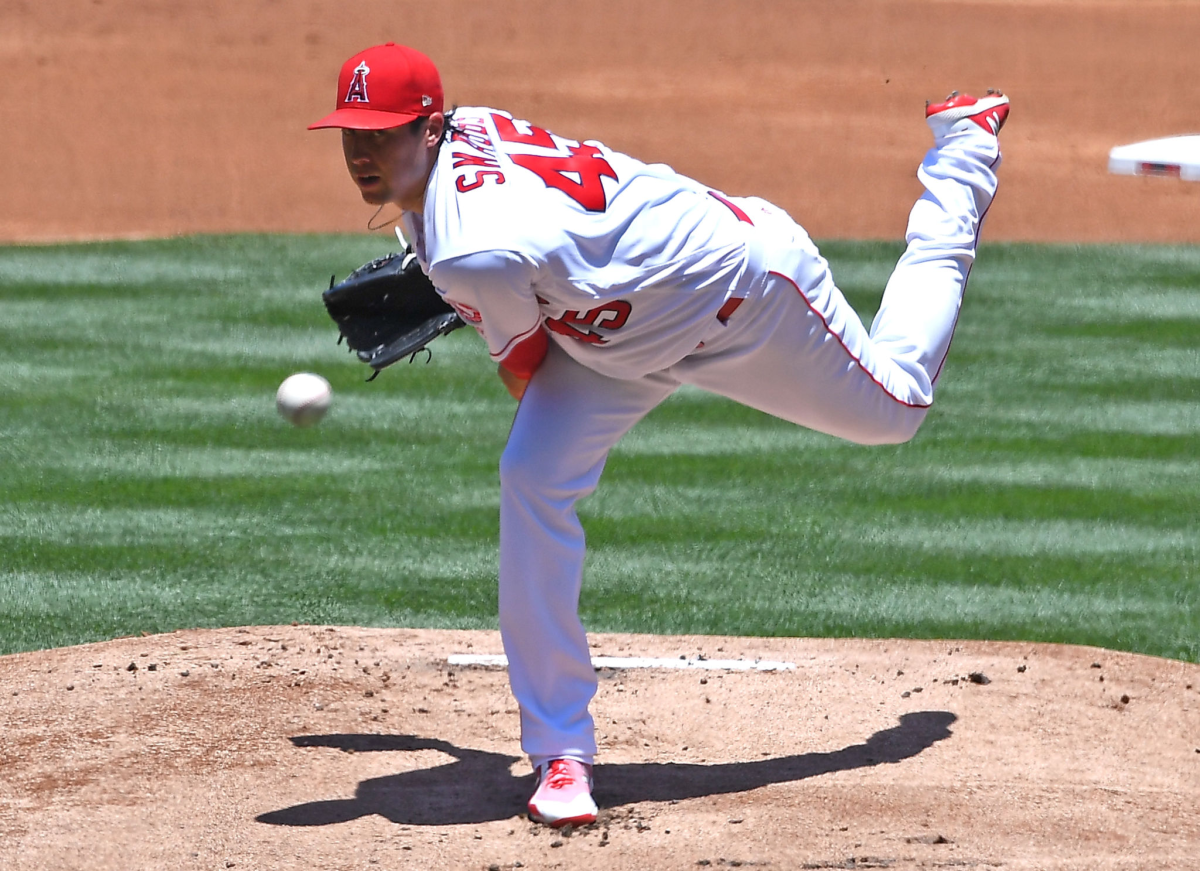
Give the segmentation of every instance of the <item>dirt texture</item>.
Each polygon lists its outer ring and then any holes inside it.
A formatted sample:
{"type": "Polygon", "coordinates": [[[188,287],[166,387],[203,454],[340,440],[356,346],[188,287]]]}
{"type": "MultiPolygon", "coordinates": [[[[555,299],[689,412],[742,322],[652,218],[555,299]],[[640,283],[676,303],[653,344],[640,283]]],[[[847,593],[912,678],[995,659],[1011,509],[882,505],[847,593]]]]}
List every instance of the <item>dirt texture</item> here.
{"type": "Polygon", "coordinates": [[[1198,0],[738,0],[610,0],[606,3],[359,0],[351,4],[329,0],[0,0],[0,191],[0,240],[39,240],[233,231],[364,231],[373,209],[362,204],[345,174],[336,132],[304,130],[333,107],[337,69],[348,56],[366,46],[392,39],[421,47],[441,66],[450,103],[498,106],[570,137],[599,140],[646,160],[660,161],[730,194],[764,196],[789,210],[815,237],[902,238],[908,209],[920,192],[914,171],[930,141],[921,117],[925,99],[940,99],[951,89],[1005,88],[1015,103],[1005,138],[1001,189],[985,233],[987,240],[1200,242],[1200,185],[1177,180],[1116,177],[1106,172],[1109,148],[1150,138],[1200,132],[1200,89],[1195,88],[1198,0]]]}
{"type": "Polygon", "coordinates": [[[594,655],[784,660],[796,669],[774,673],[602,669],[594,710],[601,747],[595,792],[603,812],[597,824],[568,832],[532,825],[522,813],[533,779],[520,751],[516,710],[503,669],[448,667],[450,653],[500,653],[497,633],[298,626],[192,631],[0,657],[0,867],[7,869],[352,869],[387,868],[542,869],[823,868],[1194,869],[1200,837],[1200,666],[1082,647],[1005,643],[671,637],[607,635],[593,638],[594,655]]]}

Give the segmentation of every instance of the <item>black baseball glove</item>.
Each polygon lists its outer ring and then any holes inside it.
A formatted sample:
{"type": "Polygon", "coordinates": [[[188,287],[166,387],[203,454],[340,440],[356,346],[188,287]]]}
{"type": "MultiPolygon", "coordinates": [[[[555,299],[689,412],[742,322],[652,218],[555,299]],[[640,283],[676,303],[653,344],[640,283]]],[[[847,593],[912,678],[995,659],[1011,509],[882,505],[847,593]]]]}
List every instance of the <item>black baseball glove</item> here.
{"type": "Polygon", "coordinates": [[[460,317],[442,298],[422,270],[411,248],[403,254],[392,254],[372,261],[357,269],[341,282],[330,286],[323,294],[324,305],[340,330],[339,344],[344,337],[349,348],[375,371],[372,379],[384,368],[405,357],[411,358],[435,339],[465,325],[460,317]]]}

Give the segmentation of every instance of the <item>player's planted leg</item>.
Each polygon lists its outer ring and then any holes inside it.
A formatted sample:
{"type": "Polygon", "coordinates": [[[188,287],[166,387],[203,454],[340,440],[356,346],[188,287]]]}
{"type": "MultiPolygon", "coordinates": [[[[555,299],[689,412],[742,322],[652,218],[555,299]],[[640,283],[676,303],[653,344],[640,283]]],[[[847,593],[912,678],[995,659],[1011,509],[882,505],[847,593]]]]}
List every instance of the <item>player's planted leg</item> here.
{"type": "Polygon", "coordinates": [[[594,726],[588,707],[596,688],[596,677],[578,610],[584,554],[584,536],[574,504],[595,489],[609,451],[619,438],[678,385],[659,375],[635,381],[616,381],[582,366],[553,346],[521,401],[501,463],[499,618],[512,691],[520,707],[522,746],[549,792],[545,817],[555,817],[557,804],[569,804],[571,816],[579,804],[558,773],[551,784],[544,783],[552,762],[566,758],[590,766],[596,751],[594,726]]]}

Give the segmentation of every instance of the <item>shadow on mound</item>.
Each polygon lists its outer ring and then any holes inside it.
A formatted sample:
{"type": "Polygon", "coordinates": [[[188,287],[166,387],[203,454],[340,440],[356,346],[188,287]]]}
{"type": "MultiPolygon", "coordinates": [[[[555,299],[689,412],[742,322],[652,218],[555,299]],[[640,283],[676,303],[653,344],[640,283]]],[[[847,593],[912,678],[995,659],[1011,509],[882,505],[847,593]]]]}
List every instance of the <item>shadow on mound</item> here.
{"type": "MultiPolygon", "coordinates": [[[[510,818],[524,812],[525,803],[533,788],[532,776],[514,777],[509,771],[517,756],[461,748],[439,739],[400,735],[342,734],[297,736],[290,739],[298,747],[326,747],[352,752],[437,750],[455,758],[455,762],[431,768],[361,781],[353,798],[312,802],[265,813],[256,818],[258,822],[288,826],[331,825],[377,813],[396,824],[425,825],[471,824],[510,818]]],[[[770,784],[798,781],[830,773],[902,762],[950,736],[955,714],[943,711],[924,711],[901,715],[899,725],[876,733],[862,743],[835,751],[717,764],[633,763],[596,766],[595,798],[602,808],[648,801],[668,801],[746,791],[770,784]]]]}

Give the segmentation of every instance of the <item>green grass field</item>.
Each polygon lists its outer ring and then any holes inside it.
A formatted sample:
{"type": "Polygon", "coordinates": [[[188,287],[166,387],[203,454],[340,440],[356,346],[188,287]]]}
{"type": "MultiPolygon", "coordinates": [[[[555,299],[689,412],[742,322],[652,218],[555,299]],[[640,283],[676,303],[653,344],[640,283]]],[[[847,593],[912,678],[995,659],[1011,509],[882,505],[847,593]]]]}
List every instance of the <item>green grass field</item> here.
{"type": "MultiPolygon", "coordinates": [[[[342,275],[388,246],[376,237],[238,237],[0,249],[0,653],[189,627],[299,622],[395,626],[494,627],[498,462],[513,410],[477,337],[466,329],[436,343],[432,364],[400,364],[367,385],[365,368],[340,348],[318,298],[332,271],[342,275]],[[287,373],[321,371],[335,386],[335,407],[319,428],[294,430],[274,413],[274,390],[287,373]]],[[[1086,643],[1200,662],[1200,248],[1041,246],[984,244],[934,412],[913,443],[869,449],[836,442],[692,390],[680,392],[643,422],[614,452],[599,491],[580,506],[591,544],[582,608],[590,630],[672,633],[993,638],[1086,643]]],[[[849,298],[869,318],[900,248],[885,244],[828,243],[823,248],[849,298]]]]}

